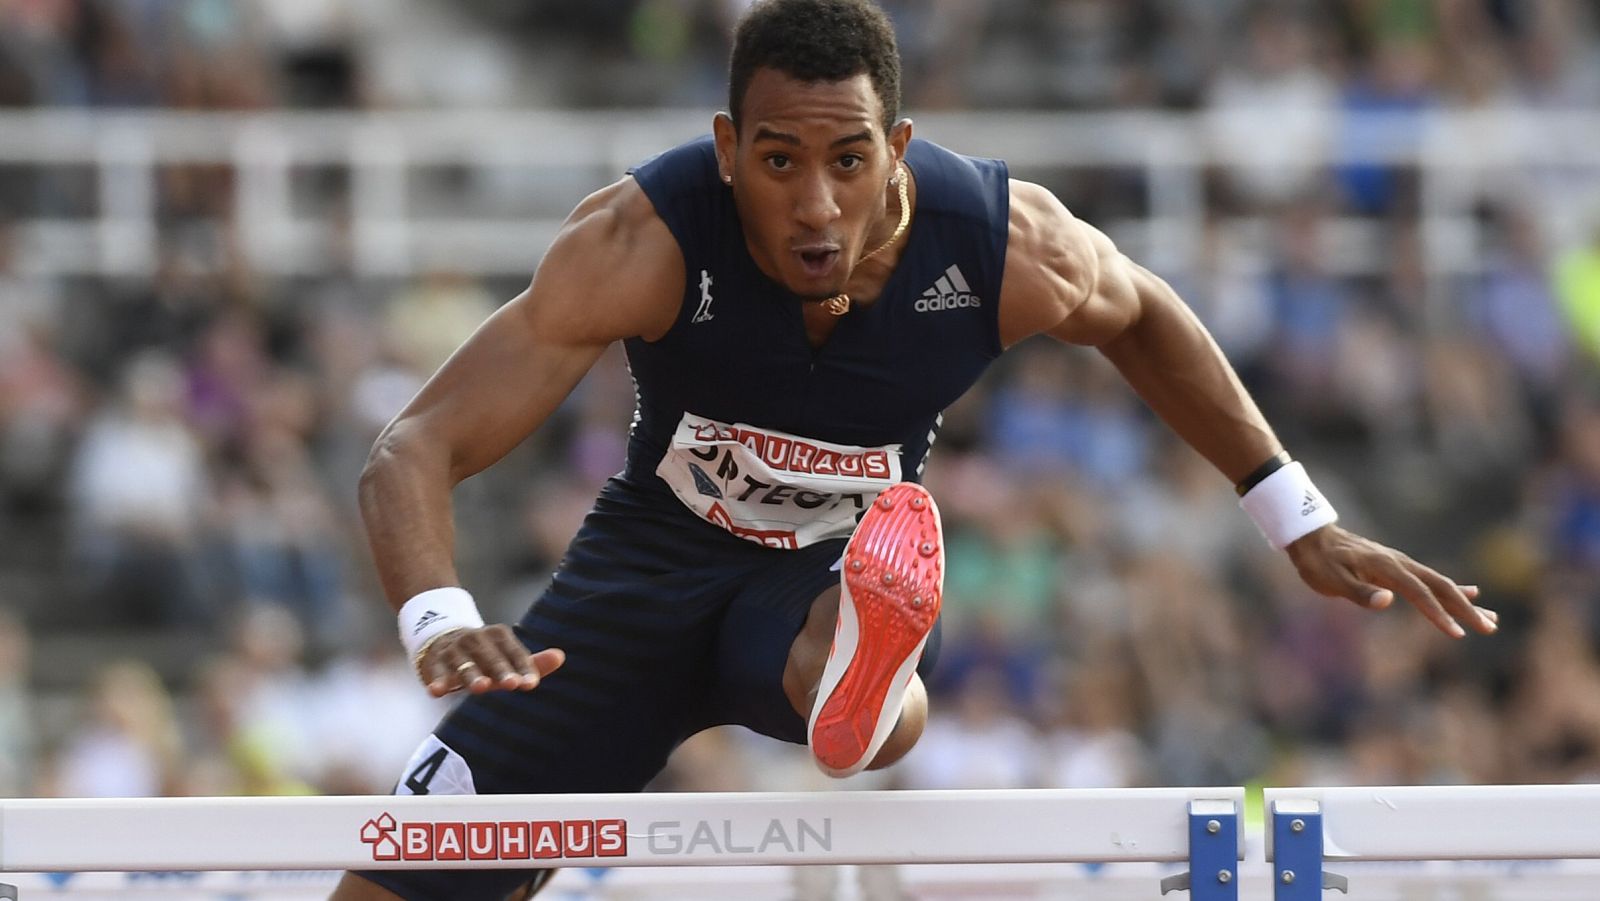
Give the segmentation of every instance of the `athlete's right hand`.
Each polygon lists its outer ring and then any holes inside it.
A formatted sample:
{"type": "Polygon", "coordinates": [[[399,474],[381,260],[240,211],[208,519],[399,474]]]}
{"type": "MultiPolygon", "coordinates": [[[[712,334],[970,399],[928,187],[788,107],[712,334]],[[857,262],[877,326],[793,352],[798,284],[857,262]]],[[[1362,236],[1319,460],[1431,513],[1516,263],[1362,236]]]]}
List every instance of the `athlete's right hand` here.
{"type": "Polygon", "coordinates": [[[531,654],[506,624],[493,624],[481,627],[461,629],[444,633],[429,643],[416,663],[416,671],[432,695],[438,698],[463,688],[477,695],[498,690],[530,690],[564,663],[565,653],[561,649],[551,648],[531,654]]]}

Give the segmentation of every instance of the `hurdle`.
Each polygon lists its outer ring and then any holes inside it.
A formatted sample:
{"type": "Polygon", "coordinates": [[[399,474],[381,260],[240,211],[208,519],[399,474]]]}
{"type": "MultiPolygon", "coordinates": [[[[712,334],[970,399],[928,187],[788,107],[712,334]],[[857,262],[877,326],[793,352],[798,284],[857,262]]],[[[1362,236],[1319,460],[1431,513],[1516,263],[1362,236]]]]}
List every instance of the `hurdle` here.
{"type": "Polygon", "coordinates": [[[1196,901],[1237,901],[1237,865],[1246,852],[1239,821],[1243,788],[1177,789],[731,793],[263,798],[30,799],[0,800],[0,873],[51,871],[299,870],[767,865],[933,863],[1185,863],[1189,871],[1162,878],[1162,893],[1186,889],[1196,901]]]}
{"type": "Polygon", "coordinates": [[[1263,842],[1274,885],[1274,901],[1320,901],[1326,888],[1349,892],[1349,879],[1325,868],[1329,861],[1418,861],[1573,860],[1600,859],[1600,829],[1573,828],[1575,824],[1594,823],[1600,816],[1600,786],[1591,785],[1268,788],[1264,795],[1270,818],[1263,842]]]}

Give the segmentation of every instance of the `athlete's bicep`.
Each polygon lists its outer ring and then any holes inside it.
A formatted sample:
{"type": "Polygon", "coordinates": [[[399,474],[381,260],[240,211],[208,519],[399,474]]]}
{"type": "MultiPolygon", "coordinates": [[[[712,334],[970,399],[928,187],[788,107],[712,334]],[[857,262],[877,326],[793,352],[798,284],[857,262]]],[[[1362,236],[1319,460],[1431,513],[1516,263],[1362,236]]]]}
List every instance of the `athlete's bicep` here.
{"type": "Polygon", "coordinates": [[[460,481],[500,459],[543,422],[557,408],[612,342],[633,336],[660,337],[674,322],[683,282],[683,264],[676,243],[631,180],[584,202],[568,221],[542,261],[529,287],[494,313],[436,373],[389,427],[446,454],[453,480],[460,481]]]}
{"type": "Polygon", "coordinates": [[[1008,346],[1031,335],[1045,333],[1074,344],[1099,345],[1115,337],[1137,319],[1141,299],[1140,278],[1148,274],[1121,253],[1105,234],[1073,216],[1055,196],[1040,186],[1013,181],[1006,264],[1000,311],[1003,342],[1008,346]]]}

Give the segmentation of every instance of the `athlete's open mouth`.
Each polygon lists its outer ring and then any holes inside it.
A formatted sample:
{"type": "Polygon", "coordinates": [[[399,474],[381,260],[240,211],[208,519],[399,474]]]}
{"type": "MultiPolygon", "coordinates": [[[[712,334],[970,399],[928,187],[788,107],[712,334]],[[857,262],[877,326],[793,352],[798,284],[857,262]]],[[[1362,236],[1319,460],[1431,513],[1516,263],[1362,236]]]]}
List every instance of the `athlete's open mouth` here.
{"type": "Polygon", "coordinates": [[[820,278],[829,274],[839,258],[839,251],[834,248],[819,248],[800,248],[796,252],[807,275],[813,278],[820,278]]]}

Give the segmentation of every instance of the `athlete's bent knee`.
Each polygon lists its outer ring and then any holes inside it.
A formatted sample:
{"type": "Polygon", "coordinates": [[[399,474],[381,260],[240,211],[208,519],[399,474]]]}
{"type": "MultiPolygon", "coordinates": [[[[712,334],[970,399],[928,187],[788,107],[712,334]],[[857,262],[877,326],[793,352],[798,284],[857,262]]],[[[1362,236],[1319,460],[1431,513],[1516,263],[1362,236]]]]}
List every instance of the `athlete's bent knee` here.
{"type": "Polygon", "coordinates": [[[900,715],[893,730],[867,768],[874,771],[891,765],[905,756],[915,745],[924,731],[928,714],[928,703],[926,690],[920,677],[914,674],[907,688],[900,715]]]}

